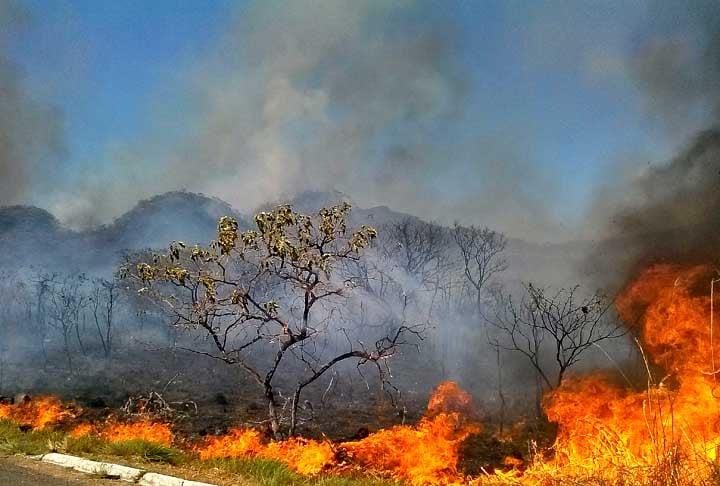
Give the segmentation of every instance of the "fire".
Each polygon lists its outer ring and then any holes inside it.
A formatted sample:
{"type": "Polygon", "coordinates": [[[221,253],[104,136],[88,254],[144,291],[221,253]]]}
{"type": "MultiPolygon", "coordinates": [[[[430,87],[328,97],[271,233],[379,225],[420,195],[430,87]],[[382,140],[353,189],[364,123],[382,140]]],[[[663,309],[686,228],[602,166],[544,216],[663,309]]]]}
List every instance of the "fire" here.
{"type": "MultiPolygon", "coordinates": [[[[633,385],[613,379],[610,374],[598,373],[567,380],[545,397],[543,403],[548,419],[559,426],[551,457],[539,454],[528,464],[513,456],[505,459],[505,471],[496,470],[470,481],[474,484],[516,484],[536,486],[579,483],[616,485],[639,484],[670,484],[681,486],[709,483],[720,468],[720,391],[717,374],[720,370],[720,354],[714,358],[720,335],[710,311],[720,303],[708,290],[713,273],[707,266],[684,267],[664,264],[647,268],[619,294],[615,304],[623,321],[635,330],[647,367],[647,384],[633,385]]],[[[481,430],[471,418],[471,397],[455,383],[445,381],[436,388],[421,422],[377,431],[360,440],[341,443],[298,438],[270,442],[257,430],[237,428],[222,436],[208,437],[194,449],[203,461],[211,458],[255,457],[279,460],[303,475],[364,470],[413,485],[446,485],[468,483],[459,469],[460,447],[467,437],[481,430]]],[[[110,441],[143,439],[168,445],[175,441],[170,425],[147,420],[130,423],[110,422],[100,426],[80,423],[70,434],[76,437],[93,432],[110,441]]],[[[17,405],[0,405],[0,416],[38,429],[72,415],[56,398],[42,397],[17,405]]]]}
{"type": "Polygon", "coordinates": [[[414,426],[398,426],[376,432],[361,440],[343,443],[336,446],[328,442],[294,438],[285,441],[265,443],[258,431],[234,428],[225,436],[208,438],[198,450],[201,459],[225,457],[261,457],[279,460],[301,474],[313,475],[324,471],[341,470],[351,464],[359,465],[376,472],[407,481],[414,485],[459,483],[464,479],[457,469],[459,458],[458,447],[467,436],[480,430],[478,425],[469,423],[457,409],[468,407],[471,397],[454,383],[447,382],[440,384],[430,400],[427,416],[414,426]]]}
{"type": "Polygon", "coordinates": [[[460,388],[457,383],[450,381],[446,381],[439,384],[436,388],[428,403],[427,412],[427,416],[434,416],[440,413],[457,412],[467,412],[471,402],[471,398],[469,394],[460,388]]]}
{"type": "Polygon", "coordinates": [[[74,414],[69,406],[64,405],[58,398],[51,396],[39,396],[24,400],[18,404],[0,404],[0,419],[5,419],[10,420],[19,424],[31,427],[36,430],[42,429],[49,425],[55,424],[74,416],[74,414]]]}
{"type": "Polygon", "coordinates": [[[464,479],[457,469],[459,458],[459,446],[469,435],[480,431],[479,425],[468,422],[463,412],[468,408],[471,400],[470,395],[459,387],[456,383],[447,381],[439,384],[429,401],[426,417],[414,426],[398,426],[378,431],[359,441],[345,443],[341,445],[354,461],[379,472],[389,473],[394,477],[407,481],[412,485],[461,483],[464,479]]]}
{"type": "Polygon", "coordinates": [[[82,423],[75,426],[68,434],[70,437],[77,438],[96,433],[96,427],[91,424],[87,423],[82,423]]]}
{"type": "Polygon", "coordinates": [[[641,391],[612,382],[602,373],[567,381],[545,398],[545,408],[548,418],[559,426],[554,459],[549,461],[538,460],[516,480],[524,484],[540,484],[548,478],[591,478],[613,484],[661,482],[665,484],[692,485],[708,480],[719,465],[720,437],[720,393],[715,377],[714,349],[718,332],[710,327],[711,298],[709,288],[712,271],[703,265],[686,268],[672,265],[658,265],[647,269],[619,295],[615,303],[622,319],[639,331],[639,339],[650,366],[658,366],[666,375],[660,380],[648,380],[650,386],[641,391]]]}
{"type": "Polygon", "coordinates": [[[317,441],[300,438],[293,438],[280,442],[272,442],[268,444],[262,456],[288,463],[295,470],[301,474],[310,475],[315,475],[337,464],[337,458],[332,446],[328,441],[317,441]]]}
{"type": "Polygon", "coordinates": [[[264,446],[260,432],[250,429],[233,428],[225,435],[206,438],[204,445],[198,451],[201,459],[204,460],[215,458],[233,458],[258,455],[262,452],[264,446]]]}
{"type": "Polygon", "coordinates": [[[116,422],[112,420],[101,426],[85,423],[81,423],[75,426],[68,434],[70,437],[77,438],[92,434],[96,435],[111,442],[121,442],[131,440],[144,440],[168,446],[172,444],[175,438],[169,424],[158,422],[154,422],[148,419],[127,423],[116,422]]]}
{"type": "Polygon", "coordinates": [[[277,460],[283,462],[301,474],[314,475],[329,467],[337,464],[335,452],[329,443],[297,438],[292,438],[286,441],[265,443],[257,430],[236,428],[230,430],[227,435],[208,438],[199,452],[200,459],[248,457],[260,457],[277,460]]]}
{"type": "Polygon", "coordinates": [[[387,473],[399,479],[403,479],[414,485],[460,483],[464,478],[458,473],[457,466],[459,459],[458,447],[467,436],[480,430],[478,426],[464,424],[460,413],[452,413],[441,413],[432,418],[425,418],[414,427],[398,426],[378,431],[359,441],[341,444],[353,460],[375,471],[387,473]]]}
{"type": "Polygon", "coordinates": [[[174,435],[168,423],[155,422],[148,420],[142,420],[137,422],[125,423],[116,423],[110,422],[100,430],[99,435],[111,442],[121,442],[131,440],[144,440],[168,446],[172,444],[174,440],[174,435]]]}
{"type": "MultiPolygon", "coordinates": [[[[38,430],[77,417],[78,408],[62,402],[59,398],[52,396],[38,396],[24,400],[18,404],[0,404],[0,419],[10,420],[19,424],[38,430]]],[[[87,423],[79,423],[70,430],[69,435],[76,438],[91,434],[96,434],[112,442],[140,439],[165,445],[171,445],[175,438],[169,424],[144,419],[140,421],[129,423],[110,421],[101,426],[87,423]]]]}

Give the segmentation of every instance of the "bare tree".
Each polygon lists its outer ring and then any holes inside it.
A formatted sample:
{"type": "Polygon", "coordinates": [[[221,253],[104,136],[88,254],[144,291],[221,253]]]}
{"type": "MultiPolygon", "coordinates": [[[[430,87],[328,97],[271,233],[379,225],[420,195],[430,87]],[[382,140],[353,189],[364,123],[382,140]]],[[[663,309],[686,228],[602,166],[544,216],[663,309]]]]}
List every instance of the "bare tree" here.
{"type": "Polygon", "coordinates": [[[626,332],[610,311],[613,302],[597,292],[587,296],[582,296],[578,286],[550,293],[546,290],[527,284],[522,297],[517,301],[510,296],[500,296],[495,317],[489,320],[499,332],[494,343],[500,347],[524,355],[535,370],[545,388],[553,389],[560,385],[567,371],[579,362],[590,348],[606,340],[622,337],[626,332]]]}
{"type": "Polygon", "coordinates": [[[456,222],[453,229],[453,236],[460,253],[462,264],[462,270],[468,282],[474,291],[477,312],[482,312],[483,293],[488,282],[498,273],[507,269],[507,261],[501,256],[507,245],[506,237],[501,233],[496,232],[487,228],[477,228],[473,226],[467,227],[460,225],[456,222]]]}
{"type": "Polygon", "coordinates": [[[101,278],[95,278],[92,283],[92,294],[90,298],[92,306],[94,320],[105,358],[110,359],[112,352],[113,338],[114,310],[117,297],[117,287],[115,282],[101,278]]]}
{"type": "Polygon", "coordinates": [[[80,321],[89,302],[89,298],[84,289],[87,278],[83,273],[76,275],[68,275],[60,279],[51,281],[49,305],[49,324],[60,332],[63,342],[63,346],[69,371],[73,371],[71,340],[71,334],[74,332],[81,350],[85,354],[84,346],[80,334],[80,321]]]}
{"type": "Polygon", "coordinates": [[[33,332],[40,344],[40,348],[42,353],[44,366],[48,364],[47,345],[47,340],[49,324],[48,321],[49,313],[48,308],[51,291],[59,278],[57,274],[38,274],[34,280],[35,292],[35,314],[34,319],[30,321],[34,326],[33,332]]]}
{"type": "Polygon", "coordinates": [[[183,243],[172,243],[168,255],[157,255],[153,261],[126,266],[126,277],[137,283],[140,292],[150,296],[174,317],[174,325],[204,334],[210,346],[182,347],[187,351],[216,359],[244,370],[260,387],[268,407],[268,421],[275,436],[283,435],[284,408],[276,384],[278,375],[294,384],[285,405],[289,405],[288,434],[294,434],[298,420],[298,408],[303,390],[340,362],[353,359],[358,365],[374,364],[384,384],[387,377],[387,363],[398,347],[408,343],[411,336],[419,336],[420,328],[400,324],[391,332],[376,337],[372,346],[353,334],[350,326],[344,327],[339,301],[354,287],[353,279],[339,279],[333,270],[340,261],[357,259],[376,236],[376,230],[364,226],[352,232],[346,228],[346,218],[351,206],[342,204],[321,210],[314,217],[296,213],[288,206],[280,206],[274,211],[260,213],[255,217],[256,229],[241,232],[235,219],[223,217],[218,224],[218,238],[207,247],[186,248],[183,243]]]}
{"type": "Polygon", "coordinates": [[[411,217],[406,217],[398,221],[389,224],[384,227],[385,235],[390,244],[389,250],[401,267],[408,273],[415,276],[423,283],[427,283],[433,281],[439,265],[446,257],[447,241],[446,229],[441,226],[411,217]]]}

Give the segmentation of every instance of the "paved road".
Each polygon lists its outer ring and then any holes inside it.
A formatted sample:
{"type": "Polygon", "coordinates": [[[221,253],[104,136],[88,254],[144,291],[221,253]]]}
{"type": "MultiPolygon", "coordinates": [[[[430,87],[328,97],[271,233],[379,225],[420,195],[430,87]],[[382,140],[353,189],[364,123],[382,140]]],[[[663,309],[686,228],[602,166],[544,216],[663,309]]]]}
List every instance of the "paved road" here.
{"type": "Polygon", "coordinates": [[[96,479],[61,467],[42,463],[28,458],[16,456],[6,457],[0,456],[0,486],[93,486],[118,485],[118,481],[96,479]]]}

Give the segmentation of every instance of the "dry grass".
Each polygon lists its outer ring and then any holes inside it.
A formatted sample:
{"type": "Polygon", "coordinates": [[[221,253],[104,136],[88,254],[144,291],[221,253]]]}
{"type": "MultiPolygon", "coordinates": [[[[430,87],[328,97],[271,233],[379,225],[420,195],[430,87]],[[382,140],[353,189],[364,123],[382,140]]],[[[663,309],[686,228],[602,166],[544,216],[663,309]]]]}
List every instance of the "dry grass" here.
{"type": "Polygon", "coordinates": [[[112,461],[157,471],[161,473],[195,478],[214,482],[220,485],[247,486],[402,486],[398,482],[376,478],[327,476],[305,477],[294,472],[278,461],[251,458],[243,459],[218,459],[207,461],[201,461],[192,453],[142,440],[134,440],[112,443],[93,435],[87,435],[77,438],[70,437],[61,431],[50,428],[40,431],[23,431],[13,422],[0,420],[0,453],[9,454],[37,455],[52,452],[58,452],[84,456],[105,461],[112,461]]]}

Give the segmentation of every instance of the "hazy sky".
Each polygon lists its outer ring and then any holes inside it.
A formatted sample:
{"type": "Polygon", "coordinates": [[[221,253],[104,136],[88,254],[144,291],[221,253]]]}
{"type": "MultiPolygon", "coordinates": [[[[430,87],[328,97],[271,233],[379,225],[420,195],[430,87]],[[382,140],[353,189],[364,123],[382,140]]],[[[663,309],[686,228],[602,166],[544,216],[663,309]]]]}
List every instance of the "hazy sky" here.
{"type": "Polygon", "coordinates": [[[79,226],[108,221],[142,198],[178,187],[218,196],[243,210],[251,210],[267,200],[305,189],[338,189],[364,206],[384,204],[431,219],[488,225],[528,239],[553,240],[598,236],[587,216],[612,203],[601,198],[624,198],[619,182],[664,162],[715,115],[700,95],[693,97],[693,80],[666,80],[662,70],[695,66],[703,41],[698,26],[706,16],[718,14],[713,2],[698,2],[701,17],[685,10],[684,2],[598,1],[415,1],[303,0],[246,2],[223,0],[0,0],[0,125],[0,204],[18,203],[45,206],[70,225],[79,226]],[[681,104],[661,102],[678,94],[688,94],[681,104]]]}

